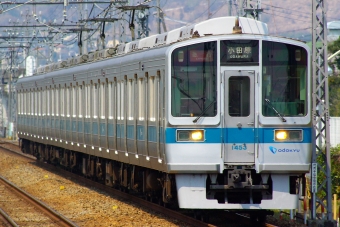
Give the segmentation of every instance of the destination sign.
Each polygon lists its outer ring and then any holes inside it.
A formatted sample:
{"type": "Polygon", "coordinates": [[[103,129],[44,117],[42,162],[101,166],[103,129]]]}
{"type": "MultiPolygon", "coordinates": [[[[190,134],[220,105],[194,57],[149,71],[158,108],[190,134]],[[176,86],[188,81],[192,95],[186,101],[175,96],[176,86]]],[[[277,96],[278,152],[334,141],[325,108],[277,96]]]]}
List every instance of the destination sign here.
{"type": "Polygon", "coordinates": [[[226,64],[228,65],[232,63],[250,63],[254,64],[259,62],[259,58],[258,41],[256,40],[225,40],[221,42],[221,65],[226,64]]]}

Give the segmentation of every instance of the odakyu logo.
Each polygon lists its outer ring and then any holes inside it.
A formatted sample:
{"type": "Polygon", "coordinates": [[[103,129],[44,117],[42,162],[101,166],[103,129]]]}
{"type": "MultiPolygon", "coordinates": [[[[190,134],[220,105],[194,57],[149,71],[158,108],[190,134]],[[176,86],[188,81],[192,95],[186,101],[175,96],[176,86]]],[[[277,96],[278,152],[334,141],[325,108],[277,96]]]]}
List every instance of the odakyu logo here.
{"type": "Polygon", "coordinates": [[[272,146],[269,146],[269,150],[274,154],[278,153],[276,152],[285,153],[295,153],[300,152],[300,149],[293,149],[285,148],[279,149],[272,146]]]}

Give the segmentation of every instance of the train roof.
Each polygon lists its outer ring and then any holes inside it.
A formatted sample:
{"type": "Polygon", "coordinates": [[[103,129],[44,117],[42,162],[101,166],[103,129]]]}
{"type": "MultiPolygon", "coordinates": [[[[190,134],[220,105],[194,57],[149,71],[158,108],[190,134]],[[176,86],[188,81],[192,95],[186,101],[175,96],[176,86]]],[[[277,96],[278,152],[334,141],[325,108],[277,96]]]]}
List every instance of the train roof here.
{"type": "Polygon", "coordinates": [[[120,44],[113,48],[105,49],[84,55],[79,56],[63,61],[39,67],[34,74],[41,74],[51,72],[63,68],[71,67],[79,64],[101,60],[112,57],[124,55],[133,52],[157,47],[195,38],[213,35],[236,34],[250,34],[267,35],[268,31],[267,24],[250,18],[240,17],[220,17],[211,19],[191,25],[185,26],[163,33],[147,37],[142,39],[120,44]]]}

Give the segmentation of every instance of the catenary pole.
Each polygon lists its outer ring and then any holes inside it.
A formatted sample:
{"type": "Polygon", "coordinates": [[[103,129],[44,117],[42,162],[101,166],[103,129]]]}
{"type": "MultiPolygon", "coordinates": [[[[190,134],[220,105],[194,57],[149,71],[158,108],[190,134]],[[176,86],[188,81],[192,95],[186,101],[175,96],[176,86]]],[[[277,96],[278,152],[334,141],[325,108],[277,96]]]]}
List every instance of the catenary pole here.
{"type": "Polygon", "coordinates": [[[332,209],[332,199],[331,190],[332,186],[331,177],[331,163],[330,159],[329,110],[328,77],[327,50],[327,38],[326,1],[324,0],[312,0],[312,77],[313,81],[312,94],[312,102],[313,126],[314,128],[313,133],[314,141],[312,150],[311,181],[311,215],[308,226],[336,226],[336,222],[333,220],[332,209]],[[317,215],[317,211],[323,207],[326,213],[325,219],[317,215]],[[317,143],[321,140],[323,143],[317,143]]]}

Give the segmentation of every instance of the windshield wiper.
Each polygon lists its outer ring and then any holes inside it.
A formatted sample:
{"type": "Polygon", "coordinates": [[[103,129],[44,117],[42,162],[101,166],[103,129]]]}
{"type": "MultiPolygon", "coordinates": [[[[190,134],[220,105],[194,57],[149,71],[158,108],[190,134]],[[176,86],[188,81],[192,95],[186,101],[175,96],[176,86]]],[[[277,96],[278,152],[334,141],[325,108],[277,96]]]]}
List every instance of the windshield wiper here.
{"type": "Polygon", "coordinates": [[[197,118],[193,120],[193,123],[196,123],[205,113],[211,106],[213,106],[214,103],[216,103],[216,100],[215,100],[209,104],[201,113],[197,118]]]}
{"type": "Polygon", "coordinates": [[[273,110],[282,121],[282,122],[286,122],[286,120],[274,107],[271,103],[269,99],[265,99],[265,101],[269,107],[273,110]]]}
{"type": "Polygon", "coordinates": [[[172,76],[172,78],[177,80],[178,81],[177,86],[178,90],[184,95],[190,99],[192,101],[198,106],[200,110],[202,109],[197,101],[194,99],[179,86],[179,83],[180,85],[183,81],[182,79],[176,76],[172,76]]]}

